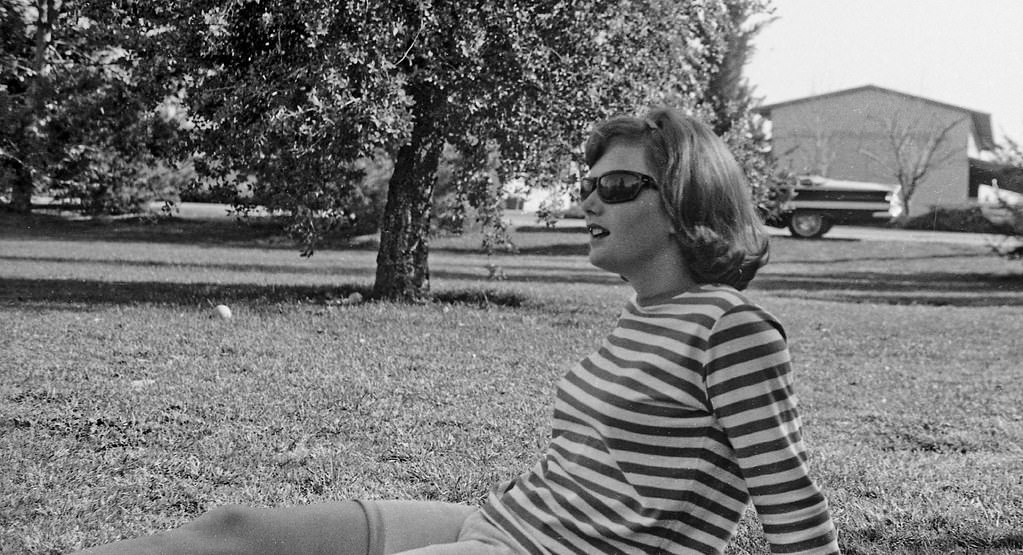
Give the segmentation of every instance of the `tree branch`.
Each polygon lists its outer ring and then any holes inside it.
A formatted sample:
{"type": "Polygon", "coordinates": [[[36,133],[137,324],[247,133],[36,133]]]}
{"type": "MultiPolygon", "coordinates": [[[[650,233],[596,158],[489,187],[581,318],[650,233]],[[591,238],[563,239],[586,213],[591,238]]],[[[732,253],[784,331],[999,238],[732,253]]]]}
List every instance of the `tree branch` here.
{"type": "Polygon", "coordinates": [[[940,130],[936,135],[932,134],[928,139],[927,145],[918,160],[918,164],[914,170],[914,181],[922,180],[927,173],[934,167],[942,165],[955,155],[954,150],[949,149],[940,157],[936,160],[933,159],[934,155],[946,141],[948,134],[961,122],[965,120],[965,117],[955,120],[951,123],[940,130]]]}

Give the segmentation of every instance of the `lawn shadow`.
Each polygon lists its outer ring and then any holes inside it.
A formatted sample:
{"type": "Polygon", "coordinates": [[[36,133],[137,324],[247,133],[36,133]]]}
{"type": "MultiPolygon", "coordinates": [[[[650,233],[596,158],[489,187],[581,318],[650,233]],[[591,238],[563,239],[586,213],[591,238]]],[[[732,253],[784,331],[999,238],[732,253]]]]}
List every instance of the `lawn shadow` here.
{"type": "Polygon", "coordinates": [[[589,252],[589,245],[586,243],[561,243],[538,246],[522,247],[518,248],[518,253],[525,255],[556,256],[587,256],[589,252]]]}
{"type": "MultiPolygon", "coordinates": [[[[205,271],[216,270],[243,273],[257,273],[269,275],[309,275],[354,278],[372,278],[375,274],[375,265],[343,264],[330,264],[310,267],[284,264],[235,263],[225,262],[192,262],[152,260],[125,260],[104,258],[90,259],[80,259],[71,257],[0,255],[0,261],[95,265],[115,268],[136,267],[188,271],[192,269],[205,271]]],[[[430,278],[475,281],[499,281],[533,283],[619,284],[621,278],[600,270],[567,265],[551,266],[531,266],[527,264],[515,264],[499,263],[493,265],[493,272],[484,264],[475,264],[451,266],[440,263],[431,263],[430,278]],[[473,272],[465,268],[477,268],[473,272]]],[[[503,257],[494,259],[499,262],[514,262],[515,257],[503,257]]]]}
{"type": "Polygon", "coordinates": [[[375,269],[368,267],[357,267],[349,265],[327,265],[312,267],[282,264],[265,264],[213,262],[191,262],[152,260],[127,260],[104,258],[89,259],[66,257],[40,256],[0,255],[0,261],[72,264],[84,264],[117,267],[121,268],[128,267],[160,268],[173,269],[220,270],[234,272],[276,274],[310,274],[334,276],[342,275],[351,276],[371,276],[375,274],[375,269]]]}
{"type": "Polygon", "coordinates": [[[1023,274],[996,274],[937,272],[928,272],[897,274],[874,272],[847,272],[827,274],[800,274],[770,273],[758,276],[750,287],[755,290],[767,291],[778,295],[826,301],[906,305],[910,304],[940,306],[1023,306],[1023,274]]]}
{"type": "MultiPolygon", "coordinates": [[[[109,220],[95,219],[74,219],[45,213],[25,215],[5,213],[0,218],[0,237],[10,239],[40,239],[61,241],[162,243],[178,245],[252,247],[298,251],[302,248],[297,240],[289,236],[280,220],[266,217],[250,218],[190,219],[161,216],[136,216],[109,220]]],[[[321,239],[316,246],[317,251],[340,250],[378,250],[380,240],[374,235],[352,236],[336,231],[321,239]]],[[[514,252],[498,251],[499,256],[521,254],[544,255],[585,255],[589,252],[587,243],[570,243],[517,247],[514,252]]],[[[431,247],[431,252],[443,252],[485,254],[481,238],[479,244],[455,245],[444,244],[443,237],[430,237],[439,244],[431,247]]],[[[544,228],[539,226],[531,229],[516,228],[512,233],[539,234],[585,234],[580,228],[544,228]]]]}
{"type": "MultiPolygon", "coordinates": [[[[491,254],[498,258],[509,258],[521,255],[554,256],[588,256],[589,248],[588,243],[556,243],[531,246],[515,246],[514,251],[499,249],[491,254]]],[[[430,245],[430,253],[443,252],[457,254],[468,254],[483,255],[488,254],[485,249],[477,246],[430,245]]]]}
{"type": "MultiPolygon", "coordinates": [[[[90,241],[161,243],[204,246],[236,246],[296,250],[301,248],[297,240],[289,236],[280,220],[270,217],[202,219],[187,219],[171,216],[135,216],[111,219],[76,219],[44,213],[24,215],[5,213],[0,218],[0,237],[14,239],[41,239],[65,241],[90,241]]],[[[317,245],[318,250],[366,248],[357,238],[332,233],[317,245]]]]}
{"type": "Polygon", "coordinates": [[[340,299],[357,292],[368,298],[371,288],[363,284],[344,283],[335,285],[226,284],[216,283],[191,283],[140,281],[125,282],[71,279],[42,279],[0,278],[0,303],[13,303],[55,308],[67,305],[89,304],[104,305],[162,304],[179,305],[204,305],[212,303],[245,302],[257,302],[269,304],[309,301],[323,301],[336,298],[340,299]]]}
{"type": "MultiPolygon", "coordinates": [[[[556,225],[552,226],[540,225],[521,225],[514,227],[514,231],[518,233],[566,233],[577,234],[586,233],[585,226],[581,223],[575,223],[574,225],[560,226],[556,225]]],[[[577,221],[582,223],[582,220],[577,221]]]]}
{"type": "MultiPolygon", "coordinates": [[[[365,299],[372,299],[372,286],[354,283],[342,283],[335,285],[224,284],[211,283],[145,282],[117,282],[94,280],[0,278],[0,304],[15,304],[40,308],[68,309],[84,305],[126,305],[147,304],[189,306],[210,306],[223,303],[293,304],[300,302],[323,304],[341,303],[355,292],[365,299]]],[[[439,290],[432,295],[433,303],[464,304],[484,308],[494,306],[520,307],[527,303],[528,298],[523,294],[482,287],[439,290]]]]}
{"type": "Polygon", "coordinates": [[[492,279],[480,272],[476,273],[472,272],[443,269],[431,269],[431,278],[437,278],[455,280],[477,280],[516,283],[546,283],[608,285],[616,285],[622,283],[621,277],[595,269],[591,270],[567,269],[555,274],[549,268],[535,269],[528,266],[498,265],[495,269],[500,271],[492,279]]]}

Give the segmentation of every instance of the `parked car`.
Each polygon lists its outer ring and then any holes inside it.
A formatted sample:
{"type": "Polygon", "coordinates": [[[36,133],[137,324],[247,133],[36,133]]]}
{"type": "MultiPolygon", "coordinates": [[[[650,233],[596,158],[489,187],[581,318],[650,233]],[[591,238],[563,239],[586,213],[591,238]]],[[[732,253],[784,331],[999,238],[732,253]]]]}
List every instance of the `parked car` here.
{"type": "Polygon", "coordinates": [[[823,236],[836,224],[852,225],[888,221],[900,208],[893,203],[897,186],[871,183],[835,180],[817,176],[802,176],[797,179],[788,199],[782,203],[775,215],[766,219],[765,223],[774,227],[788,228],[793,236],[799,238],[815,238],[823,236]]]}

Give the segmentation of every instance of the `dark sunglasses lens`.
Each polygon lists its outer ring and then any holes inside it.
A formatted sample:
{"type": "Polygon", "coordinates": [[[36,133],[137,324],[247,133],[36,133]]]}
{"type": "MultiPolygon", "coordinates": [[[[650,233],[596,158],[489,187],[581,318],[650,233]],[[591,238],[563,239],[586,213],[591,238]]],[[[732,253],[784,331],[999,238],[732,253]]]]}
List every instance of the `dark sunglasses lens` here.
{"type": "Polygon", "coordinates": [[[637,197],[642,187],[642,180],[640,176],[622,172],[612,172],[601,177],[598,186],[598,193],[601,199],[608,203],[618,203],[630,201],[637,197]]]}

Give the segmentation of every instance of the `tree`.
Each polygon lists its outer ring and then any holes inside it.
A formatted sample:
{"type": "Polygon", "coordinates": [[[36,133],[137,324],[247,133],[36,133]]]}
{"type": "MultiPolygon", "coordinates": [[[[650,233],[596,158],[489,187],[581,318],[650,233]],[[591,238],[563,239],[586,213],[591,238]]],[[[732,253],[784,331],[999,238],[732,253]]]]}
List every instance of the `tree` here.
{"type": "Polygon", "coordinates": [[[1003,137],[1003,142],[997,145],[994,152],[995,156],[994,161],[1001,164],[1015,168],[1023,169],[1023,146],[1017,141],[1010,137],[1003,137]]]}
{"type": "Polygon", "coordinates": [[[896,220],[904,221],[909,217],[911,200],[918,187],[933,169],[944,167],[958,152],[949,142],[951,131],[964,122],[966,118],[955,118],[943,120],[921,116],[910,116],[897,112],[887,117],[875,119],[883,139],[884,147],[861,147],[860,152],[897,180],[899,187],[895,194],[902,209],[896,220]]]}
{"type": "Polygon", "coordinates": [[[77,201],[86,212],[122,211],[147,200],[154,191],[166,185],[165,175],[173,170],[157,171],[174,139],[176,124],[156,110],[167,94],[162,80],[158,78],[162,66],[154,53],[158,52],[159,7],[130,3],[113,3],[90,0],[3,0],[3,75],[0,87],[0,154],[7,169],[4,188],[11,191],[11,208],[17,212],[30,212],[32,194],[38,187],[77,201]]]}
{"type": "Polygon", "coordinates": [[[996,145],[994,162],[1003,166],[994,172],[996,176],[991,180],[995,188],[1007,188],[1012,193],[1005,195],[996,189],[997,206],[982,205],[981,210],[985,217],[999,228],[1005,236],[1004,240],[991,245],[993,252],[1008,259],[1023,260],[1023,202],[1009,200],[1017,197],[1023,190],[1023,145],[1009,137],[1005,137],[1004,142],[996,145]]]}
{"type": "Polygon", "coordinates": [[[772,12],[766,1],[725,0],[725,16],[723,23],[727,26],[724,36],[721,60],[712,71],[706,95],[713,117],[711,123],[716,134],[724,136],[743,120],[752,117],[752,108],[756,100],[753,95],[754,89],[744,77],[743,70],[754,51],[753,40],[760,31],[772,22],[774,18],[763,18],[753,21],[756,17],[772,12]]]}
{"type": "Polygon", "coordinates": [[[3,184],[3,189],[10,189],[10,207],[14,212],[25,213],[31,211],[31,201],[34,188],[31,165],[32,151],[38,148],[37,127],[43,116],[51,70],[47,55],[52,41],[52,32],[58,13],[58,6],[55,0],[41,0],[34,5],[26,1],[5,0],[2,5],[3,52],[2,103],[3,110],[0,114],[3,124],[0,154],[3,162],[4,176],[10,184],[3,184]]]}
{"type": "Polygon", "coordinates": [[[193,4],[191,19],[178,18],[179,44],[189,45],[180,54],[191,66],[183,83],[193,124],[200,171],[224,180],[255,177],[253,199],[289,214],[291,229],[304,237],[308,254],[323,231],[345,224],[360,173],[354,162],[383,150],[395,161],[382,223],[374,294],[384,298],[416,300],[429,294],[428,248],[432,199],[440,157],[446,144],[457,150],[461,159],[453,175],[457,197],[476,207],[497,228],[500,192],[491,179],[521,176],[533,185],[565,178],[565,169],[581,159],[579,148],[591,121],[661,103],[703,111],[708,83],[721,61],[731,27],[725,4],[654,0],[637,4],[595,0],[576,2],[505,2],[497,5],[465,1],[351,2],[256,0],[236,4],[193,4]]]}
{"type": "Polygon", "coordinates": [[[759,101],[754,95],[754,88],[744,76],[743,71],[754,51],[753,38],[775,19],[771,14],[773,10],[766,1],[724,0],[725,16],[722,23],[725,27],[721,44],[720,62],[712,69],[705,96],[709,112],[709,120],[715,132],[723,137],[742,167],[750,183],[752,196],[765,218],[777,217],[785,199],[791,196],[791,188],[788,184],[787,174],[777,172],[774,160],[770,157],[771,144],[764,127],[764,119],[753,112],[753,108],[759,101]]]}

